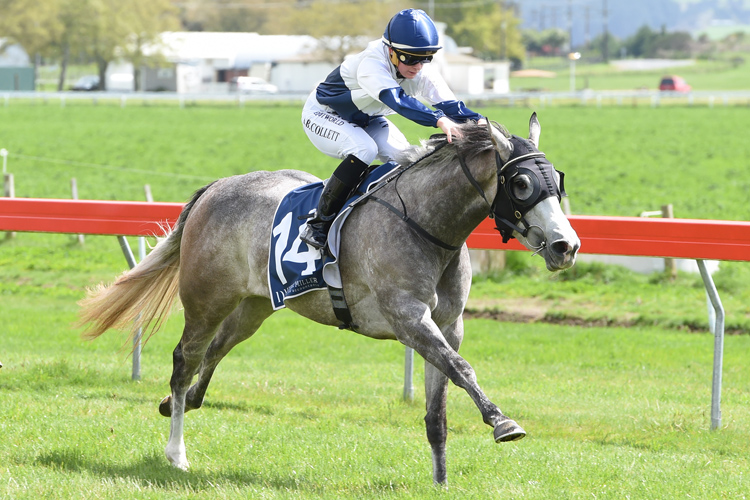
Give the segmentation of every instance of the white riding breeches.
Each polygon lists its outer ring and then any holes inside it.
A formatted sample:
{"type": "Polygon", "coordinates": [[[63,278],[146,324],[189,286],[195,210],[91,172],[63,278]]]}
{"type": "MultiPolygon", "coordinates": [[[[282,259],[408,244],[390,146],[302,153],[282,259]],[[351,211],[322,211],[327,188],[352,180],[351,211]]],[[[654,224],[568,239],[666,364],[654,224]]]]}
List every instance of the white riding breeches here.
{"type": "Polygon", "coordinates": [[[363,128],[343,119],[328,107],[317,102],[314,90],[306,101],[302,113],[302,123],[307,135],[315,147],[325,154],[334,158],[343,159],[352,154],[368,165],[372,164],[376,159],[385,162],[393,160],[396,153],[407,148],[409,143],[405,136],[391,121],[384,117],[373,118],[367,127],[363,128]]]}

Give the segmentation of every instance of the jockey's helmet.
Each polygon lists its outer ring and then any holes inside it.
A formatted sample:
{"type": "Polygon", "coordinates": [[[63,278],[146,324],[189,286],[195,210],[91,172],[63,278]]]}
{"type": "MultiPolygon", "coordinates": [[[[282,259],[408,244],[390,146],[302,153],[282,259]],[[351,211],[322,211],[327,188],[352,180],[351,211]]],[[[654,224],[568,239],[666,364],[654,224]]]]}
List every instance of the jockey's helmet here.
{"type": "Polygon", "coordinates": [[[383,42],[393,50],[393,62],[396,66],[399,60],[407,64],[416,59],[422,58],[419,62],[428,62],[432,55],[440,49],[438,32],[434,23],[424,11],[417,9],[405,9],[393,16],[386,27],[382,38],[383,42]]]}

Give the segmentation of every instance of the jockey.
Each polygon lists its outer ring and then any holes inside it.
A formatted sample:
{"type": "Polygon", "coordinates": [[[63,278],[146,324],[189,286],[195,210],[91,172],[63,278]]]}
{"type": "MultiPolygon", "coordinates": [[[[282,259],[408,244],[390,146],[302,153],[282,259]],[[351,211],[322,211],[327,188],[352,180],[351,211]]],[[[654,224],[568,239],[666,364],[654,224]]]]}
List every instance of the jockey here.
{"type": "Polygon", "coordinates": [[[326,78],[308,97],[302,113],[302,122],[306,133],[313,145],[326,155],[343,160],[326,183],[314,217],[307,222],[301,234],[301,240],[315,248],[322,248],[326,244],[328,228],[350,194],[358,185],[366,169],[376,158],[386,162],[394,159],[396,153],[408,147],[409,143],[404,135],[385,115],[397,113],[421,125],[439,128],[445,133],[449,142],[460,133],[457,124],[472,120],[478,121],[484,117],[467,108],[458,100],[437,71],[427,65],[440,48],[437,30],[433,22],[423,10],[406,9],[395,15],[386,26],[382,39],[370,42],[365,50],[347,59],[326,78]],[[417,98],[422,98],[434,108],[427,107],[417,98]]]}

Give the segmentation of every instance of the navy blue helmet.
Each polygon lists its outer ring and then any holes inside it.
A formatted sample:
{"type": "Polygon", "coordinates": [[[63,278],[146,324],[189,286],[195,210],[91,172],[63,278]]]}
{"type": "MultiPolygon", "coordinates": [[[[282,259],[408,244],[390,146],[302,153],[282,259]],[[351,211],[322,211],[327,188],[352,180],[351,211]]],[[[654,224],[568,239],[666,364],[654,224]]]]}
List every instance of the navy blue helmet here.
{"type": "Polygon", "coordinates": [[[438,33],[434,23],[424,11],[417,9],[405,9],[395,15],[389,22],[383,35],[383,42],[397,52],[409,55],[432,55],[440,49],[438,33]]]}

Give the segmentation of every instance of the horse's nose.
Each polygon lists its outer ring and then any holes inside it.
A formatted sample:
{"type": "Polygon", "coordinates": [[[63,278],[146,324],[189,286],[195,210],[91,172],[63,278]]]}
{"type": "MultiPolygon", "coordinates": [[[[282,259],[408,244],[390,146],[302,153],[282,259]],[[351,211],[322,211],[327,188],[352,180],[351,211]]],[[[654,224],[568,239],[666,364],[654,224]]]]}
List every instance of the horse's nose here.
{"type": "Polygon", "coordinates": [[[565,261],[574,258],[577,252],[580,247],[580,241],[571,242],[565,239],[560,239],[550,244],[551,250],[556,254],[563,257],[565,261]]]}

